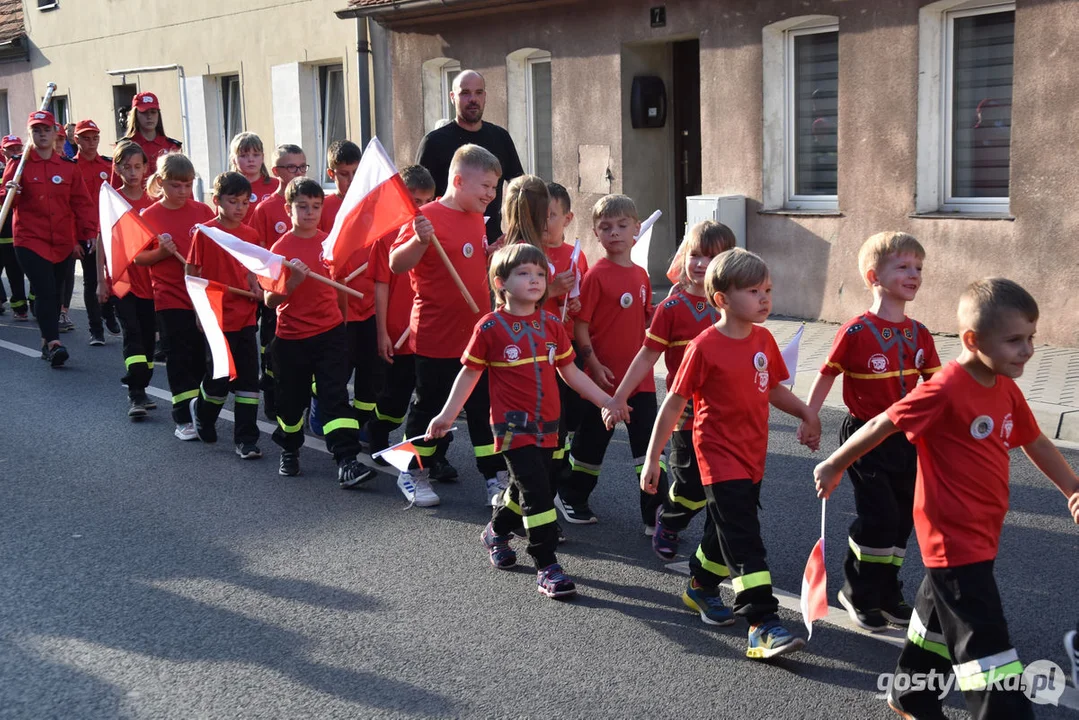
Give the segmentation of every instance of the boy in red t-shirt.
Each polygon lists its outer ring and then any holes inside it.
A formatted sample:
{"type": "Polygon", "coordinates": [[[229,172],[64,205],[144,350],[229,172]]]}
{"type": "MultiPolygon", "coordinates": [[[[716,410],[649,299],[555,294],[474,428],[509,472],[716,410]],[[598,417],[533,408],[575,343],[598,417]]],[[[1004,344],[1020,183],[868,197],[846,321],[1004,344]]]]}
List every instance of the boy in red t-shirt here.
{"type": "Polygon", "coordinates": [[[816,413],[780,384],[789,374],[773,335],[761,325],[771,311],[771,282],[766,264],[755,254],[735,247],[715,257],[708,266],[705,284],[709,304],[720,311],[720,320],[690,342],[654,425],[641,478],[642,491],[655,493],[662,478],[661,455],[690,398],[694,409],[693,439],[709,514],[717,531],[724,564],[715,568],[716,575],[730,575],[735,593],[733,612],[749,622],[747,658],[766,659],[798,650],[805,644],[780,623],[758,517],[759,498],[766,459],[769,427],[769,405],[803,420],[797,438],[814,451],[819,444],[820,424],[816,413]]]}
{"type": "MultiPolygon", "coordinates": [[[[581,289],[581,308],[575,323],[576,348],[588,374],[605,392],[615,392],[642,343],[652,314],[651,287],[647,272],[632,262],[630,252],[640,225],[636,207],[632,199],[623,195],[608,195],[597,202],[592,210],[593,230],[604,250],[604,256],[585,274],[581,289]]],[[[589,498],[597,483],[605,453],[613,434],[605,425],[598,408],[582,405],[579,425],[572,440],[570,454],[571,474],[559,479],[555,504],[569,523],[589,524],[598,522],[589,505],[589,498]]],[[[654,374],[648,372],[627,399],[632,415],[627,427],[634,464],[639,475],[656,407],[654,374]]],[[[666,502],[666,464],[663,460],[662,494],[640,494],[640,512],[646,535],[652,535],[657,508],[666,502]]]]}
{"type": "MultiPolygon", "coordinates": [[[[926,327],[905,315],[905,303],[913,301],[920,286],[925,250],[913,236],[899,232],[880,232],[867,239],[859,251],[859,270],[874,299],[870,309],[839,328],[827,359],[813,385],[807,403],[818,413],[837,376],[843,374],[843,398],[849,411],[839,432],[841,443],[871,419],[914,389],[920,378],[927,379],[941,368],[933,339],[926,327]]],[[[902,434],[896,434],[848,467],[858,513],[849,530],[849,545],[844,566],[845,583],[838,597],[854,624],[871,632],[884,631],[889,623],[906,627],[913,609],[904,600],[898,578],[913,525],[913,508],[917,455],[914,447],[902,434]]]]}
{"type": "Polygon", "coordinates": [[[564,375],[567,383],[591,402],[622,418],[624,406],[619,407],[573,364],[574,352],[560,317],[542,309],[546,293],[547,258],[542,250],[522,242],[498,250],[492,257],[490,281],[497,297],[497,309],[481,318],[459,363],[463,364],[444,407],[427,428],[428,437],[439,438],[446,435],[473,389],[486,373],[490,386],[490,421],[497,451],[504,456],[510,475],[510,484],[481,537],[493,566],[504,570],[516,566],[516,554],[509,545],[513,531],[523,524],[528,541],[528,551],[536,564],[538,592],[548,597],[566,597],[576,593],[575,585],[563,572],[555,557],[558,535],[550,481],[552,454],[558,443],[560,404],[555,375],[564,375]]]}
{"type": "MultiPolygon", "coordinates": [[[[376,397],[373,417],[368,421],[367,428],[371,452],[376,453],[389,446],[389,433],[403,424],[415,385],[414,355],[408,342],[409,320],[415,296],[408,274],[395,275],[389,269],[389,250],[398,233],[392,232],[378,239],[371,247],[367,273],[374,284],[374,291],[377,351],[385,379],[376,397]]],[[[436,185],[428,170],[417,164],[400,169],[400,176],[417,207],[422,207],[433,200],[436,185]]]]}
{"type": "MultiPolygon", "coordinates": [[[[1000,535],[1009,504],[1009,451],[1018,447],[1066,495],[1069,513],[1079,524],[1079,479],[1053,444],[1040,430],[1016,382],[1034,351],[1033,340],[1039,313],[1036,301],[1020,285],[1002,278],[987,278],[970,284],[959,300],[958,321],[963,348],[959,358],[869,421],[814,470],[818,496],[829,497],[849,465],[894,434],[902,431],[917,449],[917,480],[914,502],[914,525],[926,569],[894,677],[916,673],[954,673],[974,718],[1033,718],[1027,694],[1015,689],[1024,669],[1011,643],[993,571],[1000,535]]],[[[915,689],[907,682],[904,691],[889,687],[888,704],[904,717],[943,717],[938,687],[915,689]]]]}
{"type": "Polygon", "coordinates": [[[296,178],[287,185],[284,198],[292,220],[292,230],[283,234],[272,246],[271,251],[291,261],[294,267],[288,278],[285,293],[265,290],[265,306],[278,312],[277,333],[271,348],[276,390],[278,427],[271,438],[282,448],[279,469],[280,476],[300,475],[299,452],[304,443],[304,411],[309,407],[312,377],[319,387],[326,446],[337,464],[339,484],[344,488],[354,487],[370,479],[376,471],[359,462],[359,426],[348,406],[347,376],[348,366],[345,354],[344,298],[341,292],[324,283],[304,278],[311,273],[328,274],[321,260],[322,243],[327,234],[317,229],[324,193],[319,183],[306,178],[296,178]]]}
{"type": "MultiPolygon", "coordinates": [[[[415,354],[416,396],[409,413],[404,436],[424,435],[431,419],[437,415],[448,398],[459,367],[459,360],[468,343],[474,325],[490,306],[485,248],[486,234],[483,213],[495,196],[502,168],[493,154],[477,145],[467,144],[456,150],[450,165],[449,186],[443,197],[420,208],[421,213],[411,225],[403,227],[390,252],[390,269],[396,273],[409,272],[416,295],[410,321],[410,341],[415,354]],[[429,246],[436,236],[480,312],[474,314],[451,278],[438,252],[429,246]]],[[[490,409],[487,381],[479,382],[465,404],[468,427],[478,469],[486,481],[486,502],[492,505],[504,490],[508,479],[502,457],[495,452],[495,444],[487,419],[490,409]]],[[[419,468],[399,473],[398,486],[411,503],[423,507],[436,505],[441,501],[431,487],[429,469],[419,468]]],[[[420,440],[413,444],[424,459],[436,457],[449,441],[420,440]]]]}
{"type": "MultiPolygon", "coordinates": [[[[212,377],[212,359],[207,348],[207,371],[202,379],[199,396],[191,400],[191,413],[199,440],[209,443],[217,442],[216,422],[231,389],[235,397],[235,418],[233,438],[237,455],[242,459],[255,459],[263,457],[257,444],[259,433],[257,422],[259,399],[259,354],[256,327],[257,300],[230,292],[223,296],[223,330],[233,361],[236,373],[235,379],[212,377]]],[[[196,232],[187,259],[186,274],[207,279],[238,289],[248,289],[257,294],[261,294],[255,276],[205,234],[196,232]]],[[[205,224],[209,227],[219,228],[246,242],[257,244],[257,233],[243,222],[250,201],[251,183],[239,172],[226,172],[218,176],[214,181],[213,200],[218,216],[205,224]]]]}

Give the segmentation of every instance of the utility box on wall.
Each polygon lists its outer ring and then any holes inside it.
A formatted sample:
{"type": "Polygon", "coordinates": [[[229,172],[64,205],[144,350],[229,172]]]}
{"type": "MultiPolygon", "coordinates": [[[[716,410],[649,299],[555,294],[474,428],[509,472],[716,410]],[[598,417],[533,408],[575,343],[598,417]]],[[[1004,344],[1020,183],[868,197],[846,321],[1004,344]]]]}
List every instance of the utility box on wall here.
{"type": "Polygon", "coordinates": [[[687,209],[687,229],[704,220],[710,220],[721,223],[730,228],[735,235],[738,247],[746,248],[746,202],[744,196],[736,195],[698,195],[686,197],[687,209]]]}

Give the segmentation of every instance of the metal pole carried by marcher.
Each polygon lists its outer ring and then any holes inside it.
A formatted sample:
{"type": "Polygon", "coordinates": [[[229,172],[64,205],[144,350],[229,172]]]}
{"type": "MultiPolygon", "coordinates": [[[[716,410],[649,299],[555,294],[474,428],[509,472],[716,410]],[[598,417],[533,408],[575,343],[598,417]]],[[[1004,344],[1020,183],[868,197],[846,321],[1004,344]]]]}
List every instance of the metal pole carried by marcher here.
{"type": "MultiPolygon", "coordinates": [[[[2,209],[0,209],[0,227],[4,224],[10,212],[17,193],[14,191],[9,190],[6,194],[2,209]]],[[[30,147],[26,147],[22,154],[15,174],[11,181],[17,185],[20,181],[29,152],[30,147]]],[[[47,111],[52,97],[57,87],[55,83],[51,82],[47,84],[46,92],[39,111],[47,111]]],[[[32,140],[26,144],[32,147],[32,140]]]]}

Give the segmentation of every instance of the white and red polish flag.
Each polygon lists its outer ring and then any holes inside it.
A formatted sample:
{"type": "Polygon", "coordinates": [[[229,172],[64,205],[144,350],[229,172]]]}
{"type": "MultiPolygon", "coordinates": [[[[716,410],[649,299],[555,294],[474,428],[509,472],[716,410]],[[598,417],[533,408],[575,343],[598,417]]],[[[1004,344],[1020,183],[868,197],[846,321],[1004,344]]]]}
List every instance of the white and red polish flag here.
{"type": "Polygon", "coordinates": [[[212,375],[214,379],[225,377],[236,379],[236,372],[233,359],[223,329],[223,311],[224,296],[228,291],[227,286],[211,280],[185,275],[185,281],[187,289],[211,352],[212,362],[212,375]]]}
{"type": "MultiPolygon", "coordinates": [[[[403,472],[407,471],[413,458],[422,470],[422,459],[413,442],[425,438],[424,434],[402,440],[402,441],[379,452],[372,454],[372,458],[381,458],[394,467],[403,472]]],[[[454,427],[447,432],[452,432],[458,429],[454,427]]]]}
{"type": "Polygon", "coordinates": [[[196,231],[210,239],[227,252],[246,268],[260,277],[260,285],[267,291],[283,294],[290,272],[283,256],[275,254],[259,246],[242,240],[219,228],[196,224],[196,231]]]}
{"type": "Polygon", "coordinates": [[[412,221],[418,211],[400,175],[377,138],[372,138],[363,153],[355,175],[329,234],[323,242],[323,260],[334,267],[334,275],[346,267],[349,260],[355,252],[374,243],[378,238],[412,221]]]}
{"type": "Polygon", "coordinates": [[[112,284],[112,292],[118,297],[123,297],[130,291],[130,283],[126,276],[135,256],[144,250],[150,242],[156,238],[156,234],[147,225],[121,194],[107,183],[102,183],[99,193],[99,216],[102,244],[106,265],[112,284]]]}
{"type": "Polygon", "coordinates": [[[812,635],[814,621],[827,617],[829,612],[828,605],[826,583],[826,568],[824,554],[824,543],[826,499],[822,499],[821,535],[811,551],[803,577],[800,600],[800,608],[810,639],[812,635]]]}

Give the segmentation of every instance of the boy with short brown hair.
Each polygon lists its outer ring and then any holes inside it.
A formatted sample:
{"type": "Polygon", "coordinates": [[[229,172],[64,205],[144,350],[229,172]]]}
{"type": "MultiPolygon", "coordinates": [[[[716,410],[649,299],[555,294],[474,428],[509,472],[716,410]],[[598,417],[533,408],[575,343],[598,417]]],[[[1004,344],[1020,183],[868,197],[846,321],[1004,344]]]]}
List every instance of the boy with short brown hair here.
{"type": "MultiPolygon", "coordinates": [[[[904,232],[877,232],[863,243],[858,255],[861,277],[874,296],[870,309],[838,328],[829,356],[811,388],[808,405],[818,412],[838,375],[843,374],[843,399],[849,411],[840,430],[841,444],[861,426],[914,389],[920,378],[927,379],[941,368],[933,339],[926,327],[905,315],[906,302],[913,301],[919,288],[925,250],[914,237],[904,232]]],[[[913,509],[917,456],[914,446],[898,433],[852,464],[849,470],[858,514],[850,527],[846,559],[844,565],[845,583],[838,597],[854,624],[873,633],[883,631],[891,624],[907,626],[912,610],[903,598],[898,578],[913,525],[913,509]]]]}
{"type": "MultiPolygon", "coordinates": [[[[849,464],[900,431],[917,447],[918,460],[914,523],[926,569],[895,675],[954,672],[973,717],[1031,718],[1034,714],[1024,692],[1013,689],[1024,669],[1010,641],[993,569],[1009,500],[1009,451],[1017,447],[1065,494],[1070,515],[1079,524],[1079,479],[1053,443],[1041,431],[1015,381],[1034,352],[1033,343],[1039,312],[1035,301],[1020,285],[1000,277],[974,281],[961,296],[958,314],[962,353],[932,378],[870,420],[814,470],[818,497],[831,495],[849,464]]],[[[904,689],[889,688],[888,705],[905,717],[943,718],[938,690],[905,683],[904,689]]]]}

